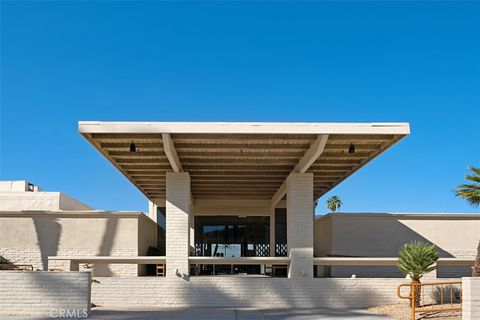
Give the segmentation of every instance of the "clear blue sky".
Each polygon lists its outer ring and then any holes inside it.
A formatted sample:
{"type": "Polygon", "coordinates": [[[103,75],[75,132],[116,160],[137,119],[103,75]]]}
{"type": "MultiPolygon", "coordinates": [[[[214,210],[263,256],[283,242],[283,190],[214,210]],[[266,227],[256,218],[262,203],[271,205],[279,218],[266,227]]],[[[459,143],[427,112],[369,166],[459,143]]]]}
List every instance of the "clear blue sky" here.
{"type": "MultiPolygon", "coordinates": [[[[133,186],[77,133],[77,120],[194,121],[410,122],[412,134],[329,193],[338,195],[343,199],[345,212],[473,212],[477,211],[453,196],[452,189],[463,180],[467,165],[480,165],[480,123],[479,2],[250,2],[246,3],[220,2],[201,3],[195,2],[12,2],[2,1],[1,6],[1,179],[26,179],[48,190],[65,192],[97,208],[121,210],[146,210],[146,199],[133,186]]],[[[317,209],[318,214],[325,212],[325,195],[317,209]]]]}

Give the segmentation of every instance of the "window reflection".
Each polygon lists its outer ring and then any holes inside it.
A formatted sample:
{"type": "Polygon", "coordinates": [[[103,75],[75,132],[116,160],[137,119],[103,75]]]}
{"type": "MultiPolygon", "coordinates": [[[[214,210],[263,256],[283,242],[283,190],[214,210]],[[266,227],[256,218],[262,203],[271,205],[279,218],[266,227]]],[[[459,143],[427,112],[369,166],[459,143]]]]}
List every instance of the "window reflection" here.
{"type": "Polygon", "coordinates": [[[195,219],[195,233],[196,255],[216,257],[244,257],[265,256],[269,255],[270,228],[268,216],[245,217],[227,216],[197,216],[195,219]]]}

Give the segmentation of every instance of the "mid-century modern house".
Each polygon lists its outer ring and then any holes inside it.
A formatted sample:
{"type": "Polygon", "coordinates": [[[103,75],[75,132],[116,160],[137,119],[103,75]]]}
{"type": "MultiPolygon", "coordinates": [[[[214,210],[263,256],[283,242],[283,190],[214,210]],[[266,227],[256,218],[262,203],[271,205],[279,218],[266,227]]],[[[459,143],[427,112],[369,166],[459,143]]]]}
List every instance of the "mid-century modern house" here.
{"type": "Polygon", "coordinates": [[[187,277],[193,272],[191,265],[198,265],[196,273],[218,273],[216,265],[223,266],[221,273],[261,273],[259,262],[269,263],[275,274],[275,265],[286,265],[288,256],[288,278],[313,277],[314,201],[409,133],[409,125],[404,123],[394,124],[239,123],[134,123],[80,122],[79,129],[81,134],[152,202],[152,218],[157,221],[165,219],[166,233],[165,241],[166,275],[187,277]]]}
{"type": "Polygon", "coordinates": [[[436,244],[441,257],[435,277],[454,278],[470,274],[480,234],[480,214],[330,214],[315,218],[315,203],[324,194],[411,133],[408,123],[239,123],[127,122],[79,122],[79,132],[97,151],[146,196],[149,202],[149,213],[97,211],[61,195],[47,207],[36,207],[38,201],[18,206],[6,203],[22,192],[23,203],[41,191],[25,182],[5,184],[0,193],[0,254],[15,263],[33,265],[36,270],[80,270],[93,268],[94,275],[103,279],[92,287],[92,298],[103,304],[142,304],[244,306],[371,306],[379,296],[364,293],[373,288],[391,283],[384,279],[362,283],[361,277],[393,278],[388,291],[405,277],[396,269],[396,256],[403,243],[419,240],[436,244]],[[345,292],[342,298],[328,296],[328,291],[340,287],[345,292]],[[265,293],[271,300],[266,304],[265,293]]]}

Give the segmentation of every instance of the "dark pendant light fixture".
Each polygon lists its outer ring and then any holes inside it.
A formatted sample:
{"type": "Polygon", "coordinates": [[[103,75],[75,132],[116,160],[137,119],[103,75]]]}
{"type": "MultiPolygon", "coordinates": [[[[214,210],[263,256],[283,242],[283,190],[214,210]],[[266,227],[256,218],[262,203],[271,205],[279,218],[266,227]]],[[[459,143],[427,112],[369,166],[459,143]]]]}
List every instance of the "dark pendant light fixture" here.
{"type": "Polygon", "coordinates": [[[350,144],[349,148],[348,153],[351,154],[355,153],[355,148],[354,144],[350,144]]]}
{"type": "Polygon", "coordinates": [[[132,140],[132,142],[130,146],[130,152],[136,152],[136,146],[132,140]]]}

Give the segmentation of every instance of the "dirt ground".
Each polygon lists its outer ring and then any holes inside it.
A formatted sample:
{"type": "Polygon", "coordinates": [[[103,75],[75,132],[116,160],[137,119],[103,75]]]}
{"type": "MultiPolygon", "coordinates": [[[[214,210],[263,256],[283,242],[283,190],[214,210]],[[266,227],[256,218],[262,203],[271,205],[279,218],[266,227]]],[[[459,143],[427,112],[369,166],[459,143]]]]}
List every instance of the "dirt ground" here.
{"type": "MultiPolygon", "coordinates": [[[[395,305],[387,305],[368,308],[368,311],[378,314],[386,315],[396,320],[411,320],[411,310],[408,304],[397,304],[395,305]]],[[[451,312],[423,313],[417,314],[415,319],[424,319],[447,320],[461,320],[461,311],[453,311],[451,312]]],[[[453,307],[458,307],[458,304],[454,304],[453,307]]]]}

